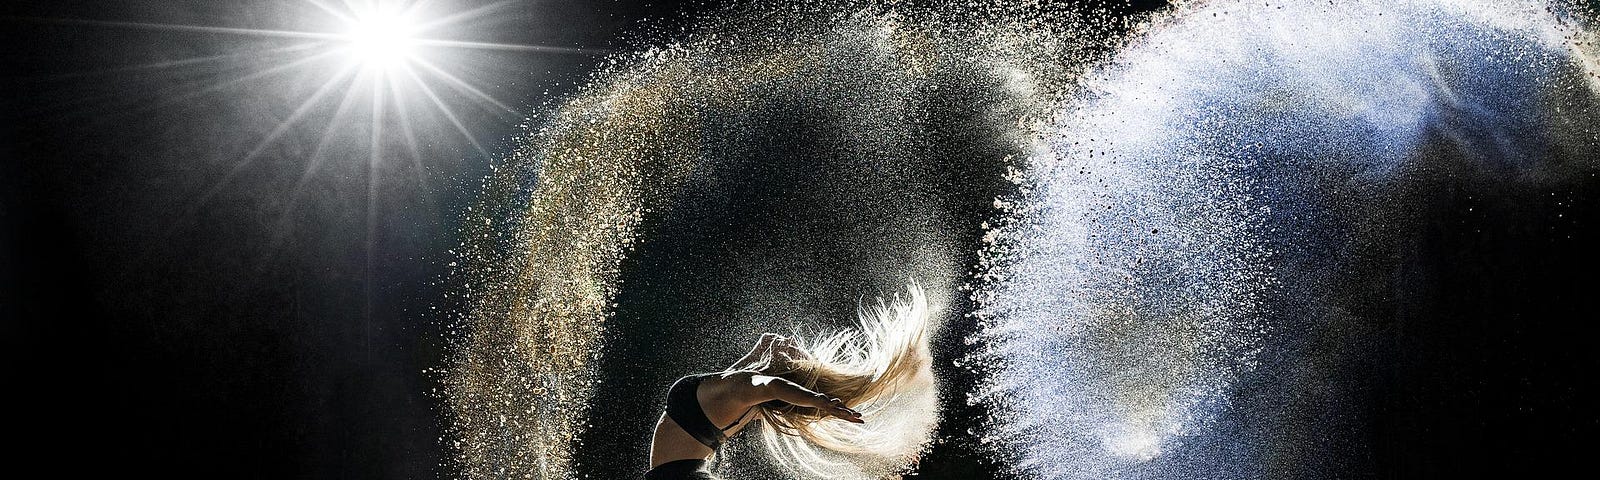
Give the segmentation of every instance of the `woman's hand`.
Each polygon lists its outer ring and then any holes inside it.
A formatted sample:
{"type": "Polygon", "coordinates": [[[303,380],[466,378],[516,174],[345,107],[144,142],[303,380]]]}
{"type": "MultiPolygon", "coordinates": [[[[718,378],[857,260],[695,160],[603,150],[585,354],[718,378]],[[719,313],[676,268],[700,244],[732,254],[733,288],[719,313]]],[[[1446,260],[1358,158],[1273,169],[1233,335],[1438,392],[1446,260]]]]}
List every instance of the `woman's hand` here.
{"type": "Polygon", "coordinates": [[[774,341],[785,337],[778,334],[772,333],[763,333],[758,340],[758,346],[765,346],[770,344],[774,341]]]}
{"type": "Polygon", "coordinates": [[[861,413],[845,406],[844,402],[838,398],[834,398],[819,394],[818,396],[825,398],[818,409],[827,414],[853,423],[864,424],[861,413]]]}
{"type": "Polygon", "coordinates": [[[793,337],[789,337],[777,336],[772,345],[774,356],[788,361],[803,360],[811,360],[812,356],[800,346],[797,340],[793,337]]]}
{"type": "Polygon", "coordinates": [[[771,333],[764,333],[759,337],[757,342],[750,352],[733,364],[729,369],[734,370],[754,369],[759,368],[764,363],[763,360],[770,358],[772,362],[777,360],[777,355],[772,352],[773,347],[783,336],[771,333]]]}

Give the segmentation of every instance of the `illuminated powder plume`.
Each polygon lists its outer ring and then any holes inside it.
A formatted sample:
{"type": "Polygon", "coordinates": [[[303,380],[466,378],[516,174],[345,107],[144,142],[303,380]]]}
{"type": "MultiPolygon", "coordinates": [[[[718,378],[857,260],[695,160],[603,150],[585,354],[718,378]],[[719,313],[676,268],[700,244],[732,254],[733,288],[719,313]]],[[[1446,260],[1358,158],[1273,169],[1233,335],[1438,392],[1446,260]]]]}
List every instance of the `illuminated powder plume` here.
{"type": "MultiPolygon", "coordinates": [[[[1037,8],[902,9],[850,2],[821,2],[801,8],[760,7],[717,14],[684,41],[617,60],[528,134],[485,186],[484,198],[467,217],[459,296],[470,306],[460,323],[454,363],[445,376],[457,468],[468,477],[562,478],[630,476],[642,471],[665,386],[677,375],[723,367],[761,331],[814,331],[851,326],[856,303],[913,276],[928,289],[938,323],[958,314],[940,308],[957,295],[977,247],[976,237],[959,242],[952,231],[975,230],[998,192],[985,190],[964,200],[947,193],[970,181],[948,166],[985,172],[976,178],[1002,189],[1007,162],[1024,154],[1032,125],[1069,89],[1071,71],[1058,60],[1079,57],[1084,44],[1064,33],[1070,18],[1037,8]],[[642,258],[664,278],[625,281],[629,258],[642,258]],[[696,232],[729,230],[750,240],[723,244],[696,232]],[[735,202],[757,212],[721,221],[718,212],[735,202]],[[660,252],[660,244],[710,242],[678,254],[660,252]],[[689,259],[704,269],[672,273],[689,259]]],[[[823,456],[806,471],[778,468],[759,443],[736,438],[716,468],[732,478],[879,478],[907,467],[908,456],[928,443],[939,420],[936,385],[909,391],[867,428],[892,429],[894,458],[823,456]]]]}
{"type": "Polygon", "coordinates": [[[460,255],[467,264],[460,293],[469,305],[453,368],[446,379],[448,400],[455,418],[451,443],[463,474],[470,477],[529,476],[536,478],[570,478],[573,443],[586,424],[586,407],[594,388],[594,362],[600,357],[600,335],[616,286],[618,263],[634,238],[634,229],[646,211],[646,198],[672,188],[695,158],[682,140],[696,135],[696,121],[683,103],[687,90],[706,88],[659,58],[621,75],[560,107],[548,125],[528,136],[486,185],[486,199],[473,209],[460,255]]]}
{"type": "MultiPolygon", "coordinates": [[[[735,9],[704,18],[684,41],[618,59],[522,137],[468,216],[458,294],[466,305],[446,381],[457,467],[466,477],[615,478],[642,473],[665,387],[679,374],[722,368],[763,331],[807,333],[850,326],[856,301],[911,276],[927,286],[939,323],[979,332],[932,348],[940,376],[957,364],[983,379],[976,392],[948,391],[949,379],[902,399],[900,411],[927,414],[892,418],[897,452],[926,449],[941,423],[974,427],[943,433],[938,441],[983,450],[1023,478],[1243,478],[1334,475],[1351,470],[1300,454],[1328,441],[1317,429],[1339,427],[1341,390],[1327,369],[1348,359],[1303,345],[1361,345],[1364,326],[1344,301],[1364,291],[1352,282],[1381,283],[1436,179],[1478,175],[1553,182],[1590,174],[1594,166],[1596,80],[1592,33],[1541,3],[1414,2],[1207,2],[1181,5],[1135,27],[1128,43],[1114,43],[1125,26],[1103,17],[1080,17],[1038,5],[915,7],[899,2],[821,2],[735,9]],[[941,418],[939,397],[968,399],[990,418],[941,418]]],[[[823,456],[812,471],[778,468],[764,447],[735,438],[713,467],[731,478],[879,478],[905,470],[907,461],[823,456]]]]}
{"type": "Polygon", "coordinates": [[[1338,285],[1383,281],[1436,183],[1470,175],[1541,183],[1593,174],[1596,145],[1594,36],[1541,3],[1440,1],[1214,1],[1181,6],[1153,20],[1109,62],[1085,77],[1083,93],[1060,110],[1055,128],[1040,140],[1020,181],[1024,191],[1005,200],[1011,216],[994,227],[977,291],[984,331],[970,339],[986,382],[973,397],[996,411],[987,438],[1024,479],[1336,477],[1348,467],[1306,454],[1327,437],[1360,437],[1348,430],[1324,430],[1346,414],[1327,384],[1296,382],[1341,359],[1301,355],[1287,345],[1366,343],[1338,285]]]}

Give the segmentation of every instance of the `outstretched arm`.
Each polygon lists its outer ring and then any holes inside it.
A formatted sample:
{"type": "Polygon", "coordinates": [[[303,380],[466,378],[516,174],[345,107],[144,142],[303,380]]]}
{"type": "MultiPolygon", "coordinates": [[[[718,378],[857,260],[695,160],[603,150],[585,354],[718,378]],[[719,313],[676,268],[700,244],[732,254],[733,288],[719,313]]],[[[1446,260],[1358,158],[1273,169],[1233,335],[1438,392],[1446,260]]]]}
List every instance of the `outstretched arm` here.
{"type": "Polygon", "coordinates": [[[752,404],[773,400],[780,400],[791,404],[818,409],[822,413],[855,423],[865,423],[860,413],[845,406],[841,400],[808,389],[781,377],[762,375],[752,375],[750,381],[756,398],[752,398],[752,404]]]}

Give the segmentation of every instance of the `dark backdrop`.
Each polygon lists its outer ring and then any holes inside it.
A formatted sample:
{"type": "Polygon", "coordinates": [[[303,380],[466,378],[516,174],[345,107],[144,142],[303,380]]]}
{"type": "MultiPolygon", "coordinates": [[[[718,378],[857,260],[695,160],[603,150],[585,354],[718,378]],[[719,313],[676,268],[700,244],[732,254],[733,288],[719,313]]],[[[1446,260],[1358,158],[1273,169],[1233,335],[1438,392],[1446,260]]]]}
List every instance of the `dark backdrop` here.
{"type": "MultiPolygon", "coordinates": [[[[153,473],[163,476],[425,478],[443,474],[440,407],[425,369],[439,366],[443,333],[435,310],[459,215],[518,121],[464,110],[463,126],[491,155],[487,158],[460,138],[443,137],[420,147],[422,171],[405,159],[387,167],[369,205],[365,157],[332,148],[301,185],[328,111],[291,129],[247,165],[230,171],[307,93],[237,85],[197,96],[189,93],[257,66],[251,56],[186,64],[181,60],[258,51],[283,45],[282,39],[45,21],[63,19],[164,23],[251,28],[284,28],[286,15],[315,14],[305,2],[162,1],[6,2],[0,12],[0,220],[0,302],[11,408],[8,429],[22,445],[10,457],[24,462],[51,454],[50,475],[153,473]]],[[[558,0],[510,4],[460,39],[618,51],[672,29],[690,10],[670,3],[558,0]]],[[[489,57],[510,80],[482,86],[502,102],[530,113],[573,89],[604,54],[501,52],[489,57]]]]}
{"type": "MultiPolygon", "coordinates": [[[[421,170],[395,167],[381,186],[370,197],[361,159],[330,158],[301,183],[319,127],[297,128],[234,174],[234,165],[282,115],[281,99],[255,99],[248,91],[228,90],[172,101],[195,73],[183,68],[133,69],[129,66],[261,48],[236,36],[38,21],[61,18],[253,27],[270,21],[279,2],[132,1],[0,6],[0,184],[0,302],[11,408],[9,430],[20,444],[11,457],[25,463],[50,455],[57,474],[145,472],[171,476],[318,477],[432,477],[443,473],[439,406],[427,368],[438,366],[444,335],[435,311],[458,215],[517,123],[492,116],[465,117],[464,128],[491,153],[487,157],[460,140],[424,145],[421,170]]],[[[1367,349],[1381,353],[1340,370],[1369,386],[1364,398],[1349,399],[1371,437],[1348,439],[1328,463],[1350,467],[1349,475],[1403,478],[1552,465],[1579,460],[1600,420],[1592,409],[1595,357],[1586,303],[1595,293],[1596,192],[1592,183],[1539,188],[1464,182],[1450,187],[1393,284],[1406,287],[1369,315],[1391,319],[1367,349]]],[[[620,50],[673,35],[683,16],[707,6],[566,0],[518,4],[476,40],[620,50]]],[[[520,80],[496,85],[492,93],[529,113],[570,90],[601,58],[591,54],[507,54],[520,80]]],[[[943,447],[926,477],[966,477],[985,469],[977,459],[943,447]]],[[[945,425],[958,432],[971,418],[945,425]]]]}

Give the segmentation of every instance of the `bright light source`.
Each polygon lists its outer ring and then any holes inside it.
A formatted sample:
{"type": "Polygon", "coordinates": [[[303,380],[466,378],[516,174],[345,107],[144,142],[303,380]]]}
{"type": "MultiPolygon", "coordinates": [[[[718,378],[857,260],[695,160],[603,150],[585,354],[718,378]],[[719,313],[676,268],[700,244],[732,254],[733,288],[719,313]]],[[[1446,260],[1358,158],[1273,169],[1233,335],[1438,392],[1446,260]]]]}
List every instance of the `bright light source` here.
{"type": "Polygon", "coordinates": [[[386,69],[404,65],[412,55],[416,40],[413,36],[415,27],[402,16],[373,13],[358,19],[346,35],[351,44],[351,51],[356,60],[370,66],[386,69]]]}

